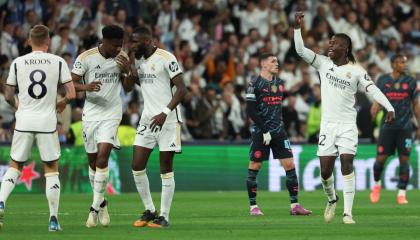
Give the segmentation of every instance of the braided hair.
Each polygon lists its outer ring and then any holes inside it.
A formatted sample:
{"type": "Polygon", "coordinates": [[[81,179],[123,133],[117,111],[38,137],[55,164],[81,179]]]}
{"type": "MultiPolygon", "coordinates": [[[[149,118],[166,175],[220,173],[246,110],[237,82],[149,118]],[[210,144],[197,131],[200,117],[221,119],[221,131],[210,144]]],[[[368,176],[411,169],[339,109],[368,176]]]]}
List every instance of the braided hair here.
{"type": "Polygon", "coordinates": [[[352,51],[352,42],[350,38],[347,34],[341,33],[337,33],[339,34],[335,34],[334,36],[342,39],[347,42],[347,47],[346,57],[353,63],[357,62],[356,61],[352,51]]]}

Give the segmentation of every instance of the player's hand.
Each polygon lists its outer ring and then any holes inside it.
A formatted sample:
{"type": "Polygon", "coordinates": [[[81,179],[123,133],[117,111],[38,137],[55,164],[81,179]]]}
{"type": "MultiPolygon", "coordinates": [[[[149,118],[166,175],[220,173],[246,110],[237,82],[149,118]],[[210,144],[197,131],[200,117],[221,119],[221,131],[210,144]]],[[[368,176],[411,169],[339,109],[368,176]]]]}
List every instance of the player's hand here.
{"type": "Polygon", "coordinates": [[[129,73],[130,69],[130,63],[128,57],[129,56],[124,56],[127,54],[119,54],[115,59],[116,62],[118,66],[123,73],[129,73]]]}
{"type": "Polygon", "coordinates": [[[159,114],[151,118],[152,122],[151,120],[150,128],[152,132],[156,132],[162,129],[162,127],[165,121],[167,116],[166,114],[162,112],[162,113],[159,114]]]}
{"type": "Polygon", "coordinates": [[[264,133],[263,136],[263,144],[265,145],[269,145],[271,141],[272,138],[270,132],[266,132],[268,133],[264,133]]]}
{"type": "Polygon", "coordinates": [[[85,91],[92,92],[96,92],[100,91],[102,83],[100,82],[102,81],[95,81],[89,84],[85,85],[85,91]]]}
{"type": "Polygon", "coordinates": [[[66,101],[63,100],[58,102],[57,101],[56,108],[57,113],[62,113],[66,107],[67,105],[66,101]]]}
{"type": "Polygon", "coordinates": [[[301,28],[303,21],[304,17],[304,13],[299,11],[300,12],[296,12],[295,15],[295,19],[294,28],[297,29],[301,28]]]}
{"type": "Polygon", "coordinates": [[[385,120],[386,123],[392,123],[395,118],[395,112],[391,111],[389,112],[387,112],[385,120]]]}

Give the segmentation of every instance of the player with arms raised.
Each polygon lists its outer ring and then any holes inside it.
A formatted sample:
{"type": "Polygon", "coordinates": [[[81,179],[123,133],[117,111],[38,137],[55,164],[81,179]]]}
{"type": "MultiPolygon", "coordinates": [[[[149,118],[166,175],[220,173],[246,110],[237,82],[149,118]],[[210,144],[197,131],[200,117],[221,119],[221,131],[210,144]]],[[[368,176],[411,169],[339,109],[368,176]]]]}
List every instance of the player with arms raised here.
{"type": "Polygon", "coordinates": [[[336,158],[339,156],[341,163],[341,172],[343,176],[344,213],[343,218],[343,223],[348,224],[355,224],[352,215],[352,209],[355,192],[355,179],[353,167],[353,161],[357,150],[358,140],[358,130],[356,124],[355,94],[359,88],[365,91],[377,102],[387,109],[386,122],[391,122],[395,117],[394,109],[387,99],[371,80],[366,71],[360,66],[355,64],[355,60],[352,54],[352,43],[350,38],[345,34],[336,34],[331,38],[328,52],[328,56],[319,55],[304,47],[300,29],[304,16],[302,12],[295,13],[295,20],[294,41],[297,54],[302,57],[304,61],[310,64],[318,70],[320,76],[322,105],[320,134],[317,154],[320,160],[322,183],[324,190],[328,197],[328,203],[324,213],[324,218],[326,222],[331,222],[335,214],[336,203],[338,199],[335,192],[333,171],[336,158]]]}
{"type": "Polygon", "coordinates": [[[86,91],[86,96],[82,119],[83,123],[83,139],[89,162],[89,176],[93,191],[93,202],[91,206],[88,219],[86,223],[86,228],[97,227],[98,221],[104,226],[108,226],[110,222],[107,206],[107,202],[104,198],[104,194],[109,177],[108,160],[113,146],[118,147],[117,129],[120,123],[122,116],[122,104],[120,94],[122,85],[125,91],[131,91],[134,85],[130,72],[128,57],[122,50],[124,31],[121,27],[114,25],[110,25],[103,28],[102,32],[103,36],[102,44],[79,55],[74,64],[72,71],[72,77],[77,91],[86,91]],[[83,78],[84,84],[80,84],[83,78]]]}
{"type": "Polygon", "coordinates": [[[138,70],[138,78],[144,100],[144,107],[137,131],[133,149],[134,155],[132,167],[135,184],[145,207],[145,210],[138,220],[134,222],[134,227],[169,227],[169,214],[175,187],[173,164],[174,152],[181,152],[180,131],[180,113],[179,104],[186,93],[186,88],[182,79],[182,71],[177,60],[174,55],[167,51],[156,47],[153,43],[151,30],[146,27],[139,27],[134,30],[132,37],[132,47],[135,58],[135,65],[138,70]],[[151,197],[148,178],[146,172],[147,163],[150,155],[156,145],[159,145],[160,157],[160,168],[162,183],[161,203],[160,214],[157,213],[151,197]]]}
{"type": "Polygon", "coordinates": [[[60,195],[60,185],[58,167],[58,160],[60,156],[60,146],[56,129],[57,123],[56,112],[62,112],[69,101],[75,98],[75,92],[70,73],[65,60],[60,57],[47,53],[50,41],[49,30],[45,25],[36,25],[30,30],[29,41],[33,52],[17,58],[12,62],[7,80],[5,97],[8,103],[17,110],[15,115],[16,119],[16,125],[12,142],[10,167],[3,176],[0,193],[0,228],[3,227],[3,220],[6,201],[13,189],[21,173],[24,164],[29,158],[34,141],[36,141],[44,167],[46,182],[46,194],[50,211],[49,231],[57,231],[61,230],[58,220],[58,211],[60,195]],[[57,84],[64,84],[66,95],[64,99],[57,103],[57,84]],[[17,102],[14,98],[15,88],[19,90],[17,102]]]}

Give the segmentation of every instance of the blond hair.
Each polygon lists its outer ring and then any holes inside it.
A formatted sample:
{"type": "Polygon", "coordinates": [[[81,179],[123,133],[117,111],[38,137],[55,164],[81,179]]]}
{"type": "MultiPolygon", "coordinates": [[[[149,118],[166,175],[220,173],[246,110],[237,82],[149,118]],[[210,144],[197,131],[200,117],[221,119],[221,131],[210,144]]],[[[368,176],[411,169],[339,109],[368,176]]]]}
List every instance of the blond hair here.
{"type": "Polygon", "coordinates": [[[29,37],[31,41],[34,46],[41,46],[46,43],[49,39],[50,38],[49,33],[49,28],[44,25],[35,25],[30,31],[29,37]]]}

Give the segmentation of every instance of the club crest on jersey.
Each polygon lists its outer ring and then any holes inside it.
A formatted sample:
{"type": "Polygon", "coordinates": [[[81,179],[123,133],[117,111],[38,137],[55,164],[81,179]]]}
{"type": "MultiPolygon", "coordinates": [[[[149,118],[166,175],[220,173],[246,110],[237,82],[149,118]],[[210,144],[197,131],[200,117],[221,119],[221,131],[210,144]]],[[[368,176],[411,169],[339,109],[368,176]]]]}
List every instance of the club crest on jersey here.
{"type": "Polygon", "coordinates": [[[402,85],[402,89],[405,90],[407,90],[409,87],[407,83],[403,83],[402,85]]]}
{"type": "Polygon", "coordinates": [[[351,79],[352,75],[351,72],[347,72],[346,75],[347,78],[351,79]]]}
{"type": "Polygon", "coordinates": [[[276,93],[278,89],[277,86],[278,85],[272,85],[271,87],[271,91],[274,93],[276,93]]]}
{"type": "Polygon", "coordinates": [[[391,88],[391,84],[389,83],[387,83],[385,84],[386,88],[391,88]]]}
{"type": "Polygon", "coordinates": [[[284,89],[283,85],[279,85],[278,87],[280,92],[283,92],[284,90],[284,89]]]}
{"type": "Polygon", "coordinates": [[[174,61],[173,61],[169,64],[169,68],[171,72],[175,72],[178,71],[179,67],[177,63],[174,61]]]}
{"type": "Polygon", "coordinates": [[[394,86],[394,88],[398,90],[399,88],[400,90],[400,83],[395,83],[394,86]]]}

